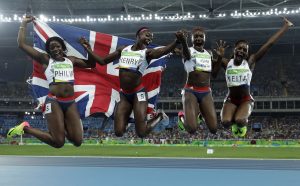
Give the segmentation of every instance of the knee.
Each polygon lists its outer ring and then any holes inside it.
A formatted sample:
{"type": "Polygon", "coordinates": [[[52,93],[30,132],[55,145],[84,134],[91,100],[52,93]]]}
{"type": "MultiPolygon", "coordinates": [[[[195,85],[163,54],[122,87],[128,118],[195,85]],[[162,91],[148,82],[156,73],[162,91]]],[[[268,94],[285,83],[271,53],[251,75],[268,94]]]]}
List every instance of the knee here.
{"type": "Polygon", "coordinates": [[[215,134],[217,133],[217,127],[212,127],[214,128],[209,128],[210,133],[215,134]]]}
{"type": "Polygon", "coordinates": [[[184,124],[183,122],[184,127],[188,133],[193,134],[195,134],[197,130],[199,125],[196,120],[192,119],[185,118],[184,124]]]}
{"type": "Polygon", "coordinates": [[[65,143],[65,139],[58,139],[54,140],[54,141],[52,146],[55,148],[62,148],[63,147],[65,143]]]}
{"type": "Polygon", "coordinates": [[[124,131],[122,130],[115,130],[115,135],[118,137],[122,137],[124,135],[124,131]]]}
{"type": "Polygon", "coordinates": [[[232,125],[232,121],[226,120],[221,121],[222,124],[225,129],[227,129],[232,125]]]}
{"type": "Polygon", "coordinates": [[[236,118],[235,121],[236,122],[238,126],[243,127],[241,126],[246,126],[248,123],[248,119],[246,118],[236,118]]]}
{"type": "Polygon", "coordinates": [[[73,145],[76,147],[80,147],[83,141],[82,139],[80,139],[72,141],[73,145]]]}
{"type": "Polygon", "coordinates": [[[137,130],[136,133],[138,137],[143,138],[147,136],[147,135],[146,131],[137,130]]]}
{"type": "Polygon", "coordinates": [[[185,126],[186,129],[188,133],[193,134],[195,134],[197,130],[197,127],[193,126],[185,126]]]}

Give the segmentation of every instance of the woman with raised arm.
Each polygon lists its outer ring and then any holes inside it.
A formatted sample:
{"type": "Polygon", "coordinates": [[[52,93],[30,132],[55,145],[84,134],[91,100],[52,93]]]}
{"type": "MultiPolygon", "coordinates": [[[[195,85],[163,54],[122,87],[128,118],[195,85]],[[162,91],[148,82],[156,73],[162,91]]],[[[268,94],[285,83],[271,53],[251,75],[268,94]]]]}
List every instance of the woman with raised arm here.
{"type": "Polygon", "coordinates": [[[74,92],[74,71],[73,67],[75,66],[83,68],[91,68],[95,63],[77,58],[73,56],[66,56],[66,46],[62,38],[56,37],[52,37],[47,40],[45,46],[46,53],[41,53],[26,43],[26,28],[27,24],[33,21],[35,17],[27,16],[22,21],[18,35],[18,46],[22,50],[36,61],[42,65],[46,77],[49,84],[49,93],[45,102],[45,109],[44,113],[47,121],[49,131],[46,132],[36,128],[31,127],[28,122],[24,122],[8,131],[7,137],[12,137],[16,135],[21,135],[24,133],[34,136],[43,142],[48,144],[53,147],[60,148],[65,144],[65,137],[76,146],[81,146],[83,139],[83,128],[75,101],[74,92]]]}
{"type": "Polygon", "coordinates": [[[261,59],[272,46],[293,24],[288,20],[284,17],[284,24],[256,53],[249,55],[249,43],[244,40],[240,40],[236,42],[232,59],[228,60],[224,60],[224,67],[226,71],[225,73],[227,86],[228,86],[228,92],[227,96],[224,101],[223,107],[221,113],[221,121],[224,127],[228,129],[231,125],[232,132],[234,137],[244,137],[247,131],[248,118],[251,114],[254,104],[254,100],[250,93],[250,84],[252,76],[253,71],[256,63],[261,59]]]}
{"type": "Polygon", "coordinates": [[[90,55],[101,65],[105,65],[118,59],[119,61],[119,65],[120,95],[120,100],[116,106],[114,118],[114,128],[116,136],[123,136],[127,126],[130,115],[133,109],[135,124],[135,128],[136,132],[139,137],[144,137],[151,132],[158,122],[167,117],[163,111],[157,112],[159,113],[148,121],[147,118],[148,97],[142,82],[142,77],[144,72],[151,60],[159,58],[169,53],[173,50],[183,37],[183,32],[176,32],[176,38],[173,42],[166,46],[158,49],[151,49],[146,47],[152,42],[153,35],[149,28],[143,27],[136,32],[136,42],[132,45],[120,47],[114,52],[102,58],[95,54],[91,49],[87,41],[83,38],[81,38],[81,43],[90,55]]]}
{"type": "Polygon", "coordinates": [[[199,111],[208,127],[209,131],[214,134],[217,132],[217,118],[213,99],[210,87],[210,76],[216,77],[218,71],[222,63],[221,62],[224,55],[225,43],[226,42],[220,41],[216,50],[217,56],[214,60],[210,51],[204,49],[205,39],[205,32],[203,28],[199,27],[195,27],[192,31],[192,36],[191,38],[193,45],[192,47],[188,47],[186,39],[182,44],[182,53],[184,66],[187,73],[187,80],[183,90],[182,98],[184,113],[184,128],[190,133],[195,133],[199,124],[198,119],[199,111]]]}

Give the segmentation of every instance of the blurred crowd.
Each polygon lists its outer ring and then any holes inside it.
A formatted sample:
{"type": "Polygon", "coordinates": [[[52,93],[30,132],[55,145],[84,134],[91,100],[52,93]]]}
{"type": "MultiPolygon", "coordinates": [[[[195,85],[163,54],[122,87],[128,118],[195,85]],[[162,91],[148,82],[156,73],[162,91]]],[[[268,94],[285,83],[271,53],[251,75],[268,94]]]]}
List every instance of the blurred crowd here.
{"type": "MultiPolygon", "coordinates": [[[[277,139],[300,139],[300,116],[287,116],[283,117],[261,116],[251,116],[249,122],[247,136],[243,139],[268,139],[272,140],[277,139]],[[261,126],[258,128],[254,127],[255,124],[261,126]]],[[[188,141],[207,139],[234,139],[229,129],[225,129],[219,124],[219,129],[216,135],[210,134],[206,126],[205,121],[200,122],[197,132],[194,134],[190,134],[185,131],[179,129],[177,125],[177,116],[170,116],[168,124],[160,123],[150,135],[149,134],[148,140],[157,141],[162,141],[160,139],[176,141],[176,140],[189,142],[188,141]]],[[[122,138],[117,138],[114,134],[113,125],[113,121],[102,118],[91,117],[83,119],[84,135],[85,139],[94,139],[98,138],[103,139],[107,138],[126,139],[140,139],[136,136],[133,124],[129,124],[127,131],[122,138]]],[[[24,120],[28,121],[31,126],[39,128],[43,130],[47,130],[47,125],[42,115],[26,115],[22,117],[19,117],[15,115],[2,115],[0,118],[0,135],[3,139],[10,128],[24,120]]],[[[24,137],[30,137],[29,135],[24,137]]]]}
{"type": "MultiPolygon", "coordinates": [[[[282,57],[269,57],[265,58],[256,65],[253,75],[251,86],[251,93],[255,96],[299,96],[300,94],[300,73],[299,75],[296,61],[298,61],[297,56],[284,56],[282,57]],[[286,65],[286,63],[295,63],[295,65],[286,65]]],[[[19,59],[13,62],[7,62],[7,59],[0,59],[0,70],[3,72],[0,75],[0,98],[30,98],[32,94],[30,90],[30,86],[26,83],[26,80],[29,76],[28,72],[17,73],[16,74],[12,65],[17,65],[14,63],[26,63],[30,64],[27,59],[19,59]],[[16,79],[22,79],[22,81],[10,81],[15,77],[19,77],[16,79]]],[[[160,96],[161,98],[170,97],[181,97],[181,89],[183,88],[186,81],[186,74],[181,58],[172,56],[168,59],[167,66],[163,72],[160,96]]],[[[227,92],[224,70],[221,69],[216,79],[211,78],[211,84],[212,92],[214,97],[220,97],[224,98],[227,92]]],[[[29,64],[28,69],[33,68],[29,64]]]]}

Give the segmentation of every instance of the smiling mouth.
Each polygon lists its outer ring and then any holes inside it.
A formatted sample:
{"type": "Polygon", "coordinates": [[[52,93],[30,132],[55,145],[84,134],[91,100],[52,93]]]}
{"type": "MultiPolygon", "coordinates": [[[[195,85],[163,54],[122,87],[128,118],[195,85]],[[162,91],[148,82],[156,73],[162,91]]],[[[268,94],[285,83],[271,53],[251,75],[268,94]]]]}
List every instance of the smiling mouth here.
{"type": "Polygon", "coordinates": [[[146,40],[146,43],[149,45],[151,42],[151,40],[146,40]]]}
{"type": "Polygon", "coordinates": [[[55,52],[54,55],[56,56],[60,55],[60,54],[59,50],[58,52],[55,52]]]}
{"type": "Polygon", "coordinates": [[[243,56],[241,55],[236,55],[236,59],[241,60],[243,59],[243,56]]]}
{"type": "Polygon", "coordinates": [[[245,56],[241,53],[239,52],[235,55],[238,57],[243,58],[245,56]]]}
{"type": "Polygon", "coordinates": [[[200,44],[204,43],[203,40],[196,40],[195,43],[199,43],[200,44]]]}

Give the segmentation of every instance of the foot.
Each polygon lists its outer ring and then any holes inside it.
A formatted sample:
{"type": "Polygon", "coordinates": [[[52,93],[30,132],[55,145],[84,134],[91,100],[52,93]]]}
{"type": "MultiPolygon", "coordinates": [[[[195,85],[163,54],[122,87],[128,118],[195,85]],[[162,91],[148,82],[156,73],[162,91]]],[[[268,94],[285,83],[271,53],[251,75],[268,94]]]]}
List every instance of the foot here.
{"type": "Polygon", "coordinates": [[[242,126],[244,127],[239,127],[239,137],[244,137],[246,135],[247,131],[247,126],[242,126]]]}
{"type": "Polygon", "coordinates": [[[240,127],[236,124],[233,124],[231,128],[232,130],[232,135],[236,138],[240,137],[244,137],[246,135],[247,131],[247,126],[240,127]]]}
{"type": "Polygon", "coordinates": [[[20,124],[12,128],[8,131],[7,136],[9,138],[11,138],[17,135],[21,135],[24,134],[24,127],[30,127],[29,123],[25,121],[20,124]]]}
{"type": "Polygon", "coordinates": [[[238,138],[239,136],[239,129],[237,125],[238,124],[233,124],[231,127],[233,137],[238,138]]]}
{"type": "Polygon", "coordinates": [[[204,119],[200,113],[197,117],[197,121],[199,125],[203,124],[204,120],[204,119]]]}
{"type": "Polygon", "coordinates": [[[182,111],[178,112],[178,127],[181,131],[185,131],[184,122],[184,113],[185,112],[182,111]]]}
{"type": "Polygon", "coordinates": [[[179,117],[178,122],[178,128],[183,131],[185,131],[185,129],[183,123],[179,117]]]}
{"type": "Polygon", "coordinates": [[[164,111],[159,109],[157,112],[157,113],[162,115],[162,120],[169,119],[169,118],[165,113],[164,111]]]}

